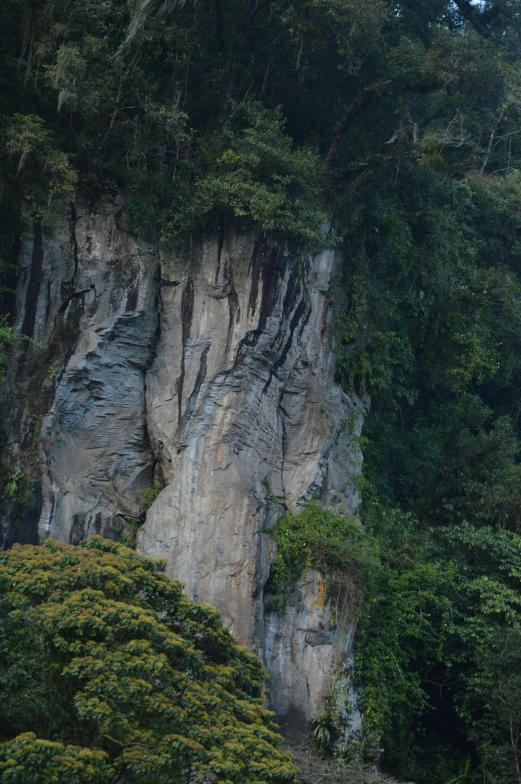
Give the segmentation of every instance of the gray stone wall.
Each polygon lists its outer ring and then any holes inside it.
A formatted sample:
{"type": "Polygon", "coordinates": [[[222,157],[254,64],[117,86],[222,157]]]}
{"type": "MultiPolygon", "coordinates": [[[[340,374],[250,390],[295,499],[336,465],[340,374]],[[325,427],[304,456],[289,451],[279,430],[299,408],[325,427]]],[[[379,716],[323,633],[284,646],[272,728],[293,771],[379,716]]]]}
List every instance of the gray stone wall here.
{"type": "MultiPolygon", "coordinates": [[[[44,381],[48,402],[38,431],[41,502],[32,512],[39,535],[75,542],[96,532],[113,537],[134,519],[145,519],[141,493],[150,485],[154,472],[166,485],[149,510],[138,535],[138,548],[148,555],[167,559],[167,574],[182,580],[190,596],[217,606],[238,640],[263,656],[270,673],[271,701],[280,716],[296,711],[303,721],[322,709],[332,676],[350,656],[353,630],[330,629],[328,602],[320,604],[320,575],[313,574],[296,586],[286,614],[265,614],[263,591],[276,550],[265,530],[284,509],[297,510],[307,498],[320,497],[326,505],[354,513],[359,503],[352,477],[360,472],[362,456],[357,442],[367,402],[347,396],[335,387],[328,288],[335,263],[334,250],[299,259],[269,239],[254,235],[227,233],[211,235],[180,252],[134,239],[125,230],[118,202],[92,211],[79,205],[50,232],[35,229],[24,239],[18,300],[18,329],[33,341],[24,345],[20,362],[21,387],[28,388],[31,357],[63,333],[66,337],[44,381]]],[[[11,450],[23,452],[22,438],[14,439],[11,450]]]]}

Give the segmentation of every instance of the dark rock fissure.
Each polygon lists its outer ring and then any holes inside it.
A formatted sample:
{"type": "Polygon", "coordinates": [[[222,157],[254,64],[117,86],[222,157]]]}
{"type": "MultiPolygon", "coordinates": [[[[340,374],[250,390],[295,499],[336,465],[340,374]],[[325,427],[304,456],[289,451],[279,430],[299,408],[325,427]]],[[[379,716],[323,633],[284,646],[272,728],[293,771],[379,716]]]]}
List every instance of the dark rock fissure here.
{"type": "Polygon", "coordinates": [[[262,264],[263,288],[259,317],[259,323],[258,327],[261,331],[265,330],[268,318],[272,311],[278,296],[278,290],[277,281],[280,281],[283,276],[285,266],[279,267],[277,265],[279,250],[265,247],[260,255],[260,260],[262,264]]]}
{"type": "Polygon", "coordinates": [[[46,309],[45,322],[47,327],[49,319],[51,307],[51,293],[52,277],[49,277],[47,285],[47,298],[46,309]]]}
{"type": "Polygon", "coordinates": [[[189,277],[182,296],[181,307],[182,339],[182,347],[181,368],[178,383],[178,420],[181,421],[182,417],[182,405],[185,370],[185,366],[187,345],[190,337],[190,333],[193,316],[194,300],[194,286],[192,278],[189,277]]]}
{"type": "Polygon", "coordinates": [[[255,315],[259,283],[259,267],[260,245],[260,241],[256,239],[250,260],[250,265],[251,283],[249,300],[248,305],[248,314],[252,316],[255,315]]]}
{"type": "Polygon", "coordinates": [[[194,411],[197,402],[197,398],[203,382],[206,377],[207,371],[207,358],[211,347],[209,343],[204,349],[201,355],[200,366],[195,380],[193,389],[187,401],[182,419],[179,424],[179,429],[182,430],[183,424],[189,420],[194,411]]]}
{"type": "Polygon", "coordinates": [[[303,298],[299,303],[291,320],[289,328],[289,332],[287,340],[279,356],[270,367],[269,376],[264,388],[264,393],[266,392],[274,376],[276,376],[277,372],[285,363],[292,346],[295,335],[300,321],[300,335],[307,324],[311,313],[311,309],[308,302],[303,298]],[[305,313],[304,319],[302,319],[305,313]]]}
{"type": "Polygon", "coordinates": [[[35,332],[36,316],[39,299],[44,254],[43,245],[43,232],[41,224],[35,223],[33,229],[33,243],[31,263],[25,303],[25,309],[23,322],[21,330],[22,335],[33,339],[35,332]]]}
{"type": "Polygon", "coordinates": [[[125,307],[126,313],[135,311],[137,306],[139,293],[139,284],[136,280],[131,286],[127,296],[127,301],[125,307]]]}
{"type": "Polygon", "coordinates": [[[42,507],[43,501],[41,484],[36,482],[31,491],[31,498],[22,511],[12,505],[3,522],[3,527],[6,532],[5,539],[1,549],[8,549],[15,544],[24,544],[39,545],[38,522],[42,507]]]}
{"type": "Polygon", "coordinates": [[[224,243],[225,235],[225,229],[223,225],[219,230],[218,240],[217,257],[217,264],[215,276],[215,283],[218,284],[219,275],[221,264],[221,260],[224,243]]]}
{"type": "Polygon", "coordinates": [[[234,328],[236,320],[240,317],[238,296],[234,286],[233,276],[233,272],[230,268],[230,285],[231,287],[228,299],[229,319],[225,352],[227,356],[229,352],[233,336],[234,328]]]}
{"type": "Polygon", "coordinates": [[[77,273],[79,260],[77,236],[76,230],[78,221],[76,208],[74,203],[71,203],[70,207],[71,211],[71,219],[70,223],[71,235],[71,240],[73,252],[74,266],[71,283],[73,286],[77,273]]]}

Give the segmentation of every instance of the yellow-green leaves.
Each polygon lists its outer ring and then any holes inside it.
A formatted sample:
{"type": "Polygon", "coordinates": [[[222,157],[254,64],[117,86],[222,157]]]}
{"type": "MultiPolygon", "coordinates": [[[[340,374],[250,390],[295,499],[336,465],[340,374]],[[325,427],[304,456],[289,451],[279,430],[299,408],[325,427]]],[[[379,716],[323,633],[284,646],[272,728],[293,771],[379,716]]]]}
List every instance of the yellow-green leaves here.
{"type": "Polygon", "coordinates": [[[3,782],[55,782],[142,782],[146,784],[165,782],[204,782],[211,773],[217,782],[295,782],[296,771],[287,755],[280,752],[272,714],[263,707],[260,691],[264,673],[258,660],[236,644],[214,608],[189,601],[181,592],[181,585],[163,575],[164,564],[143,557],[120,545],[95,537],[77,548],[49,540],[41,547],[16,547],[0,555],[0,686],[3,695],[0,716],[0,766],[3,782]]]}
{"type": "Polygon", "coordinates": [[[0,745],[0,777],[4,784],[75,784],[108,784],[115,780],[105,752],[39,739],[32,731],[20,735],[13,740],[0,745]]]}

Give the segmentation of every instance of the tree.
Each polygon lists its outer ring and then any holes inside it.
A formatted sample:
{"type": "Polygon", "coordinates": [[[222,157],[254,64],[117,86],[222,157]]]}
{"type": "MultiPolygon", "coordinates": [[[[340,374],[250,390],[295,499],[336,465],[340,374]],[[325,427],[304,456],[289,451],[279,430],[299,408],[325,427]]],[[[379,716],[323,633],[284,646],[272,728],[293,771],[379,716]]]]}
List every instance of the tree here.
{"type": "Polygon", "coordinates": [[[270,712],[264,708],[261,693],[264,672],[258,660],[234,642],[215,609],[186,599],[181,584],[164,576],[164,563],[150,560],[120,545],[95,537],[77,547],[48,540],[42,547],[16,546],[0,555],[0,679],[2,698],[0,709],[0,779],[15,784],[58,782],[134,783],[185,782],[273,782],[289,784],[297,778],[289,756],[278,750],[279,737],[270,712]]]}

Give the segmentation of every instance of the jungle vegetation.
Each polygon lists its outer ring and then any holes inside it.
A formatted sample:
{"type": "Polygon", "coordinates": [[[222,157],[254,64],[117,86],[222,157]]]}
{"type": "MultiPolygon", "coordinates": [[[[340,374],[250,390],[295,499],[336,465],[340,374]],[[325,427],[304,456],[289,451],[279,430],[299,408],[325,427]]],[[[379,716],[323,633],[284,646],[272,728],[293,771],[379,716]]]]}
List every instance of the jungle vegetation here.
{"type": "Polygon", "coordinates": [[[300,548],[283,549],[274,593],[280,596],[288,579],[307,565],[319,565],[337,575],[343,566],[358,574],[364,597],[360,610],[357,671],[363,693],[364,734],[359,752],[391,774],[421,784],[521,782],[521,52],[520,0],[34,0],[0,0],[0,255],[2,274],[2,363],[8,363],[12,336],[9,328],[20,226],[29,217],[49,227],[63,202],[124,194],[123,217],[130,231],[177,243],[193,232],[236,225],[255,226],[303,253],[334,241],[345,260],[332,289],[339,382],[347,392],[372,395],[371,411],[362,438],[365,461],[361,479],[363,537],[349,521],[335,521],[312,506],[300,521],[285,517],[276,530],[297,532],[300,548]],[[341,563],[328,545],[325,531],[342,541],[341,563]],[[321,229],[327,219],[335,229],[325,238],[321,229]]]}

